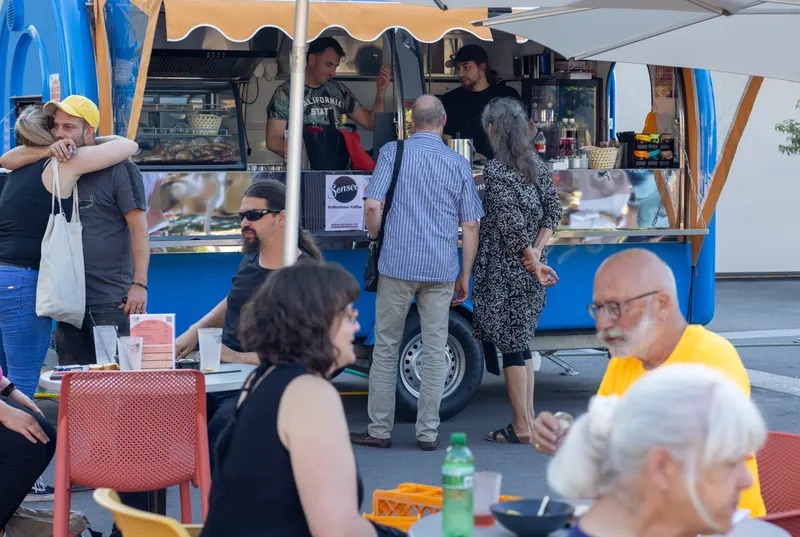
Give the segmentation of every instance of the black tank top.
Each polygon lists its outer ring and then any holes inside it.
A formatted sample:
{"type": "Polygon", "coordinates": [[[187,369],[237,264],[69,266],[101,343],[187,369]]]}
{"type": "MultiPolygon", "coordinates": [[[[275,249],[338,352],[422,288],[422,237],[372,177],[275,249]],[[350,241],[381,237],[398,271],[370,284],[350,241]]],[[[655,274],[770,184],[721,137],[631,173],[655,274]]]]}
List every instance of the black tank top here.
{"type": "MultiPolygon", "coordinates": [[[[0,263],[10,265],[38,270],[40,265],[42,242],[51,210],[52,196],[43,185],[41,178],[47,159],[43,159],[12,172],[6,177],[4,186],[0,195],[0,263]]],[[[71,218],[72,197],[61,201],[67,219],[71,218]]]]}
{"type": "MultiPolygon", "coordinates": [[[[290,455],[280,440],[277,428],[278,407],[284,391],[291,381],[308,372],[299,364],[282,364],[275,367],[256,388],[251,391],[237,410],[234,418],[222,434],[218,443],[215,468],[209,500],[209,512],[200,537],[311,537],[292,471],[290,455]]],[[[359,507],[363,498],[363,484],[358,476],[358,495],[359,507]]],[[[260,368],[254,374],[256,379],[263,374],[264,369],[260,368]]]]}

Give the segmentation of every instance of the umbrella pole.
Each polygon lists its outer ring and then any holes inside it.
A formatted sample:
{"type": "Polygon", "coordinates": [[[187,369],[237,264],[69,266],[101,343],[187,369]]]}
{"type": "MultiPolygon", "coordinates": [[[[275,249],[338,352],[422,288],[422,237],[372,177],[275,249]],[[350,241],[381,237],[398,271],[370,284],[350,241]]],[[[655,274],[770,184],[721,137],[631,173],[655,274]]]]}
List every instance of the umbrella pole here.
{"type": "Polygon", "coordinates": [[[304,102],[304,78],[306,62],[306,46],[309,0],[297,0],[295,4],[295,17],[291,60],[290,107],[288,124],[289,134],[286,183],[284,247],[283,266],[291,266],[296,260],[299,230],[300,190],[302,145],[302,137],[304,102]]]}

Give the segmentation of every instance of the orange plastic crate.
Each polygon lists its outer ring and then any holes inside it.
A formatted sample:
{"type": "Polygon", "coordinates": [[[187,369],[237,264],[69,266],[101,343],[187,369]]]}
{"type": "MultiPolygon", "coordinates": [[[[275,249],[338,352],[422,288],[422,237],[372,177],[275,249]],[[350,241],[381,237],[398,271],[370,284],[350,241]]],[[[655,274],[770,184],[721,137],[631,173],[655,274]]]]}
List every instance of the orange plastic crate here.
{"type": "MultiPolygon", "coordinates": [[[[442,507],[442,487],[412,483],[402,483],[392,490],[376,490],[373,494],[373,515],[377,516],[408,517],[423,517],[441,511],[442,507]]],[[[520,499],[519,497],[500,495],[500,502],[520,499]]]]}
{"type": "Polygon", "coordinates": [[[370,514],[364,514],[363,516],[367,519],[379,524],[406,532],[410,530],[411,526],[419,520],[420,516],[382,516],[370,514]]]}

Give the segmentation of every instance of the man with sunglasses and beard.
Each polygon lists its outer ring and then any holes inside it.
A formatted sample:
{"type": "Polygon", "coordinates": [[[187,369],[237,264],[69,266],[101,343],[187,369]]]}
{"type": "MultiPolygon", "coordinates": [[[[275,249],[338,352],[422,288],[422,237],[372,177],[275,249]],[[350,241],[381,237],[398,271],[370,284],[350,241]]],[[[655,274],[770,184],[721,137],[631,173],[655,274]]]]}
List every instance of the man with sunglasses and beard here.
{"type": "MultiPolygon", "coordinates": [[[[612,357],[597,392],[599,396],[623,395],[636,381],[650,371],[662,366],[680,363],[699,363],[718,370],[731,378],[749,397],[751,388],[747,372],[735,348],[729,341],[699,325],[689,324],[681,313],[675,277],[669,266],[653,253],[642,249],[629,249],[611,256],[598,269],[594,279],[593,302],[587,308],[595,320],[598,338],[606,345],[612,357]]],[[[554,454],[568,432],[570,420],[566,414],[559,418],[548,412],[542,412],[535,418],[531,443],[534,448],[547,454],[554,454]]],[[[739,508],[749,509],[752,517],[764,516],[766,512],[760,491],[758,471],[755,457],[747,462],[754,483],[741,494],[739,508]]]]}
{"type": "MultiPolygon", "coordinates": [[[[259,359],[254,353],[245,352],[238,340],[237,334],[241,309],[272,271],[283,267],[285,213],[285,186],[279,181],[269,179],[256,181],[246,190],[239,210],[244,256],[233,278],[230,292],[214,308],[179,337],[176,341],[176,359],[184,358],[198,348],[198,328],[223,328],[221,361],[259,365],[259,359]]],[[[318,260],[322,259],[321,254],[309,232],[301,228],[297,250],[297,257],[306,255],[318,260]]]]}
{"type": "MultiPolygon", "coordinates": [[[[285,185],[276,179],[255,180],[244,194],[239,211],[244,255],[233,278],[230,292],[209,312],[176,339],[176,359],[182,359],[198,348],[198,329],[203,328],[223,328],[221,361],[256,365],[260,363],[257,354],[245,350],[237,339],[241,309],[254,294],[271,272],[283,266],[285,213],[285,185]]],[[[213,463],[213,449],[216,439],[234,410],[239,390],[207,394],[208,431],[213,463]]],[[[298,257],[307,256],[320,261],[322,256],[309,232],[301,228],[296,252],[298,257]]]]}

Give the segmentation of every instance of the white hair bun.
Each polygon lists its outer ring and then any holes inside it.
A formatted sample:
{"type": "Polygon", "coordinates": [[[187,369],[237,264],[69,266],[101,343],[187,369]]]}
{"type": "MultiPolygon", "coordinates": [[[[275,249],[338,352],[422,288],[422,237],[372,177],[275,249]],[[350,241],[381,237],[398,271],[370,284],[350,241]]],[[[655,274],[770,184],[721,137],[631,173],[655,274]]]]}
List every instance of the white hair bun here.
{"type": "Polygon", "coordinates": [[[620,398],[616,395],[609,396],[593,396],[590,401],[588,410],[589,430],[591,435],[597,438],[606,439],[610,436],[614,416],[620,398]]]}

